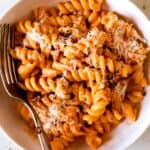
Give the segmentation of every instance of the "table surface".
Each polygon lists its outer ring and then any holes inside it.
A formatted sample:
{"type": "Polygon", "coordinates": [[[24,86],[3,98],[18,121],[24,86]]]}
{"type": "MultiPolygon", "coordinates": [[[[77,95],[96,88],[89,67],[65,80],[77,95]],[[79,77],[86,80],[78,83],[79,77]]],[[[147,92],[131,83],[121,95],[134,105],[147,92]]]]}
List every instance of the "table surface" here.
{"type": "MultiPolygon", "coordinates": [[[[150,150],[150,128],[148,129],[147,129],[145,133],[133,144],[126,150],[150,150]]],[[[15,145],[15,144],[10,141],[11,140],[7,138],[7,136],[2,133],[1,128],[0,131],[0,150],[19,150],[15,145]]],[[[143,11],[149,18],[150,20],[150,0],[132,0],[135,4],[143,10],[143,11]]],[[[0,6],[2,7],[7,0],[5,1],[0,0],[1,1],[1,5],[3,3],[3,5],[0,6]]]]}

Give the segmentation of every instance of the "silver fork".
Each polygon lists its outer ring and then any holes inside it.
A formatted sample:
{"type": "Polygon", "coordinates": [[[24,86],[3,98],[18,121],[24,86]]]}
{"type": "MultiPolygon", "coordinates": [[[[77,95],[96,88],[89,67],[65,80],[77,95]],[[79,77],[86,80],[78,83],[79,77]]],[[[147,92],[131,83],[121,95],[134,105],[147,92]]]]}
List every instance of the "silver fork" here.
{"type": "Polygon", "coordinates": [[[28,109],[32,115],[35,126],[40,144],[41,146],[41,150],[51,150],[48,140],[42,128],[41,122],[38,116],[33,108],[27,100],[25,91],[24,91],[17,86],[18,79],[17,77],[15,63],[13,59],[9,54],[9,52],[10,48],[14,48],[15,45],[14,26],[9,24],[2,24],[4,25],[0,25],[0,68],[1,72],[0,73],[2,80],[3,85],[7,93],[12,99],[17,100],[23,103],[28,109]]]}

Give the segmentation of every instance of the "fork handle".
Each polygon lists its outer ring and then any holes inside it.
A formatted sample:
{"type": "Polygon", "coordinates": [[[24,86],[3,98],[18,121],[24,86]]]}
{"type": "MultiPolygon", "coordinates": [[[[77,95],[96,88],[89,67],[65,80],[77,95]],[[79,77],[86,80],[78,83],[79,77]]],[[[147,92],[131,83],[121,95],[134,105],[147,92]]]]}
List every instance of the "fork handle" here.
{"type": "Polygon", "coordinates": [[[48,139],[44,131],[43,130],[40,119],[39,118],[32,106],[28,103],[25,103],[26,107],[28,108],[32,115],[34,123],[37,133],[41,148],[41,150],[52,150],[52,148],[50,146],[50,141],[51,139],[48,140],[48,139]]]}
{"type": "Polygon", "coordinates": [[[50,145],[50,141],[48,141],[48,139],[44,132],[45,131],[41,131],[43,130],[42,127],[36,127],[37,132],[39,140],[41,146],[41,150],[51,150],[50,145]]]}

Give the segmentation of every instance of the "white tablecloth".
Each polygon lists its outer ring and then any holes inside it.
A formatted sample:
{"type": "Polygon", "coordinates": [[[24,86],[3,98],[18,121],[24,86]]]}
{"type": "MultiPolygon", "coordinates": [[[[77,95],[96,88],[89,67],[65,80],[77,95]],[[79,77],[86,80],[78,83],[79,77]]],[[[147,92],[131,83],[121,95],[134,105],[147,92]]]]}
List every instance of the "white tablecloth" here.
{"type": "MultiPolygon", "coordinates": [[[[127,150],[150,150],[150,128],[149,128],[135,143],[130,146],[127,150]]],[[[0,150],[19,150],[14,143],[11,142],[10,139],[6,138],[8,137],[2,133],[1,128],[0,130],[0,150]]],[[[131,0],[135,3],[143,10],[146,15],[150,18],[150,0],[131,0]]],[[[7,4],[7,6],[9,2],[15,1],[17,0],[0,0],[0,9],[4,9],[4,5],[7,4]]]]}

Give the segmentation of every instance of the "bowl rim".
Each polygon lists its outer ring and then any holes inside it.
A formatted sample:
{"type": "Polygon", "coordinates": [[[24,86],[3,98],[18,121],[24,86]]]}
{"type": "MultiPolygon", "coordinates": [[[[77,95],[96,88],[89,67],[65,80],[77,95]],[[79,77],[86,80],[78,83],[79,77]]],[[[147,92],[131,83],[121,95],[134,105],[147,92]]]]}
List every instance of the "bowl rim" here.
{"type": "MultiPolygon", "coordinates": [[[[4,6],[2,11],[0,10],[1,11],[0,18],[0,23],[1,21],[7,14],[8,13],[16,6],[20,4],[23,1],[21,0],[7,0],[9,1],[5,0],[7,1],[3,1],[3,5],[4,3],[6,4],[7,2],[7,6],[8,7],[4,6]]],[[[9,134],[6,130],[5,132],[4,126],[3,128],[1,125],[0,123],[0,133],[2,133],[16,148],[20,149],[24,149],[22,145],[17,141],[13,138],[9,134]]],[[[148,22],[150,26],[150,21],[146,15],[144,13],[135,3],[130,0],[126,0],[126,4],[127,2],[130,6],[131,4],[133,8],[134,6],[134,8],[139,14],[140,15],[144,18],[143,20],[147,21],[147,24],[148,22]]],[[[147,123],[147,126],[142,130],[138,136],[131,141],[128,141],[124,147],[123,149],[125,149],[138,140],[136,139],[139,139],[150,126],[150,120],[148,125],[147,123]]],[[[119,150],[121,150],[120,148],[119,150]]]]}

